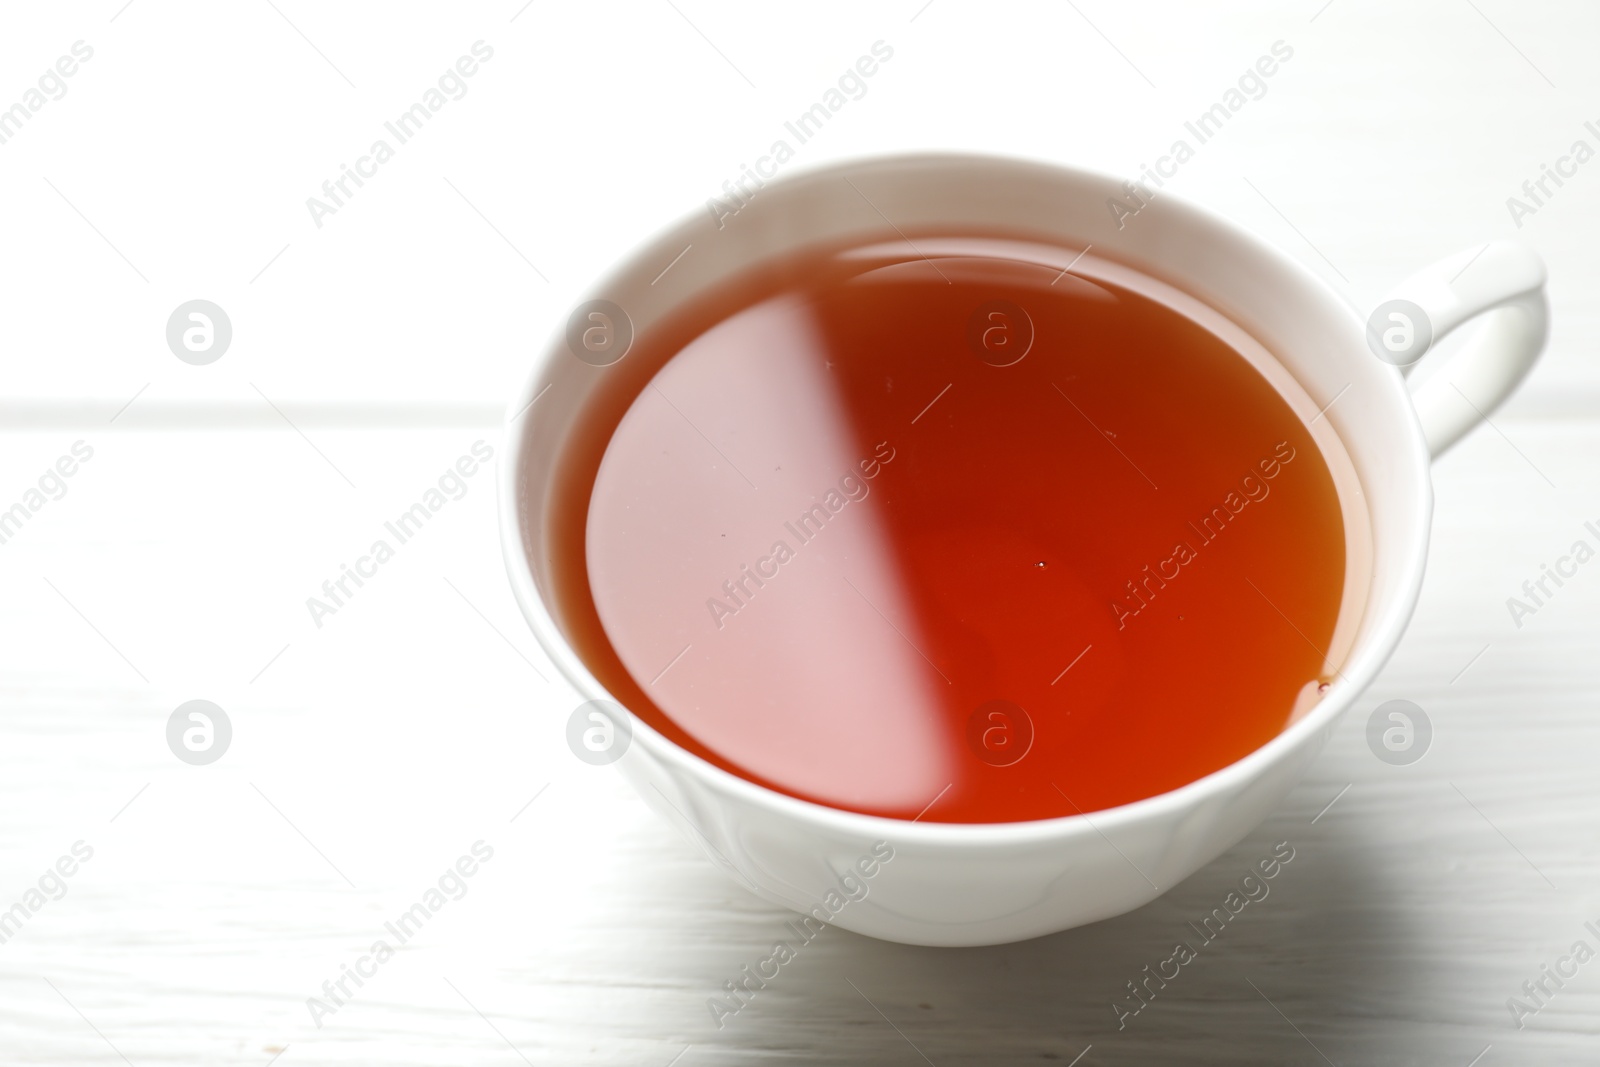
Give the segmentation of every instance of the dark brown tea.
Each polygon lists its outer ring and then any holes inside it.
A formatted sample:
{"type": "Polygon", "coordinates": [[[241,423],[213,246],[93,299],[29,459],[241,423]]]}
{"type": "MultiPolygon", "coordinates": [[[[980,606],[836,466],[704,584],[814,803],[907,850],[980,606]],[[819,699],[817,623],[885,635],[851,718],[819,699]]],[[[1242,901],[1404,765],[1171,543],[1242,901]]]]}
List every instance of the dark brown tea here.
{"type": "Polygon", "coordinates": [[[920,240],[780,262],[636,338],[629,365],[665,364],[637,393],[598,458],[586,513],[561,558],[572,614],[593,620],[575,644],[598,678],[637,716],[721,767],[790,795],[857,812],[937,822],[1016,822],[1094,811],[1162,793],[1222,768],[1262,745],[1319,698],[1347,585],[1345,522],[1329,461],[1285,396],[1235,345],[1117,272],[1029,263],[1004,243],[941,254],[920,240]]]}

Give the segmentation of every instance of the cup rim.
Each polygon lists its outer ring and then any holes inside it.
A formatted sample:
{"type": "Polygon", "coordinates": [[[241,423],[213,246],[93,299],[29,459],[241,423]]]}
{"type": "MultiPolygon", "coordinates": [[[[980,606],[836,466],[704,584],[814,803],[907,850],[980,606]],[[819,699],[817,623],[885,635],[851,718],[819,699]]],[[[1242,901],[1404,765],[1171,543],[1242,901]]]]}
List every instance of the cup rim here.
{"type": "MultiPolygon", "coordinates": [[[[1332,727],[1372,682],[1396,649],[1419,599],[1426,563],[1432,508],[1432,482],[1425,474],[1410,501],[1410,544],[1389,547],[1398,562],[1388,603],[1367,634],[1358,637],[1326,696],[1306,714],[1236,761],[1167,791],[1094,812],[1015,822],[923,822],[862,813],[789,795],[728,771],[679,746],[629,710],[632,743],[733,799],[765,810],[770,814],[822,826],[837,834],[932,846],[1007,846],[1104,833],[1105,829],[1159,820],[1193,808],[1209,796],[1236,792],[1332,727]]],[[[526,460],[525,442],[538,415],[529,405],[548,367],[563,356],[561,324],[557,322],[509,406],[503,446],[510,458],[500,464],[498,498],[501,547],[513,592],[534,636],[562,677],[586,700],[604,699],[628,710],[590,671],[566,639],[537,588],[524,550],[518,490],[526,460]]],[[[762,191],[887,167],[931,166],[1030,170],[1043,177],[1119,185],[1121,179],[1085,167],[994,153],[920,152],[865,155],[805,166],[767,183],[762,191]]],[[[1159,214],[1141,225],[1168,225],[1167,217],[1203,228],[1270,263],[1361,330],[1360,315],[1332,285],[1300,261],[1231,219],[1172,192],[1162,191],[1159,214]]],[[[649,258],[679,247],[704,223],[704,209],[688,212],[639,243],[584,290],[583,300],[640,270],[649,258]]],[[[1403,402],[1406,455],[1394,457],[1426,471],[1433,461],[1399,368],[1387,365],[1377,370],[1403,402]]]]}

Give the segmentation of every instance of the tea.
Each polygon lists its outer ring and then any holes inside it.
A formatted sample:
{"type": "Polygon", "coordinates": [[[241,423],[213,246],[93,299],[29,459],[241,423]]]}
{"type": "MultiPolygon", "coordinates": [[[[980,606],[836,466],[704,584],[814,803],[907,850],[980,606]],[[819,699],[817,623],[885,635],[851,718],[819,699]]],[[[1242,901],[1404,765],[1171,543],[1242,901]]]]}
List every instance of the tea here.
{"type": "Polygon", "coordinates": [[[1014,822],[1090,812],[1168,791],[1228,765],[1270,740],[1325,687],[1347,582],[1345,516],[1325,451],[1278,387],[1230,341],[1128,279],[1023,255],[1006,242],[921,240],[793,257],[714,294],[637,337],[626,360],[637,370],[657,366],[591,460],[586,506],[559,551],[575,646],[600,681],[639,718],[724,769],[792,796],[872,815],[940,822],[1014,822]]]}

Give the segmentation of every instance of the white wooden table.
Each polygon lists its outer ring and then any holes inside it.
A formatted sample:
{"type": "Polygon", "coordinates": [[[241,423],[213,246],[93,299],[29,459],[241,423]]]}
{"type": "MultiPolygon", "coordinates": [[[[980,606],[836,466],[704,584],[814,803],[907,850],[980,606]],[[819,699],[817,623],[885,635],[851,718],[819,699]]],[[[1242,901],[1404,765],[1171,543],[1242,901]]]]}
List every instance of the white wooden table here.
{"type": "Polygon", "coordinates": [[[227,11],[117,0],[100,10],[0,15],[0,94],[21,92],[77,38],[97,53],[0,153],[7,230],[1,255],[0,509],[82,439],[95,455],[0,551],[0,919],[78,841],[94,852],[0,947],[0,1064],[756,1064],[1580,1064],[1600,1056],[1600,962],[1588,962],[1518,1028],[1506,1004],[1600,924],[1600,656],[1595,656],[1600,564],[1585,567],[1518,628],[1504,602],[1600,520],[1600,304],[1595,249],[1600,163],[1586,166],[1517,231],[1504,202],[1595,121],[1600,12],[1580,3],[1249,3],[1000,9],[945,0],[862,13],[841,5],[761,15],[705,3],[570,10],[506,3],[415,17],[249,5],[227,11]],[[713,193],[880,37],[896,56],[808,151],[807,164],[858,151],[944,146],[1024,153],[1134,174],[1278,38],[1297,55],[1174,184],[1304,257],[1364,308],[1410,268],[1491,236],[1519,233],[1549,260],[1556,329],[1547,358],[1512,405],[1438,463],[1434,549],[1419,612],[1398,654],[1279,813],[1223,858],[1137,913],[1029,943],[974,951],[898,947],[830,929],[720,1031],[705,1002],[784,933],[786,916],[726,880],[607,771],[579,764],[561,741],[571,702],[523,627],[501,572],[488,470],[318,629],[304,605],[479,439],[498,449],[503,399],[581,284],[640,236],[713,193]],[[480,37],[496,48],[470,89],[320,230],[302,202],[480,37]],[[1122,1031],[1111,1004],[1280,840],[1296,859],[1122,1031]],[[480,840],[494,855],[318,1028],[306,1007],[480,840]],[[179,364],[161,337],[168,312],[194,296],[219,301],[235,322],[234,349],[208,368],[179,364]],[[1422,705],[1435,735],[1420,763],[1390,767],[1366,748],[1366,714],[1392,697],[1422,705]],[[186,766],[166,746],[167,717],[189,699],[216,701],[234,726],[230,750],[211,766],[186,766]]]}

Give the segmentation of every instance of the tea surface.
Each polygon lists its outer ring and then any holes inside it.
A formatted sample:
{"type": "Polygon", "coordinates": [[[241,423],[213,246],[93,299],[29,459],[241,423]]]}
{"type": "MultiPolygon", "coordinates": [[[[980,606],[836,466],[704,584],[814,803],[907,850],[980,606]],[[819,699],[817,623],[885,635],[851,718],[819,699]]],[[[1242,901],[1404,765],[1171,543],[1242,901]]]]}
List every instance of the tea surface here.
{"type": "Polygon", "coordinates": [[[858,253],[790,264],[686,311],[671,326],[638,338],[629,361],[672,355],[627,408],[597,464],[580,549],[561,558],[572,597],[597,621],[575,644],[598,678],[638,716],[721,767],[799,798],[876,815],[948,822],[1013,822],[1090,812],[1164,792],[1235,762],[1279,733],[1297,705],[1315,701],[1344,591],[1346,557],[1341,506],[1324,456],[1288,403],[1240,353],[1177,311],[1129,289],[1033,263],[983,255],[922,257],[903,245],[895,255],[858,253]]]}

